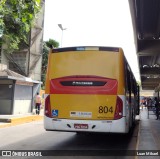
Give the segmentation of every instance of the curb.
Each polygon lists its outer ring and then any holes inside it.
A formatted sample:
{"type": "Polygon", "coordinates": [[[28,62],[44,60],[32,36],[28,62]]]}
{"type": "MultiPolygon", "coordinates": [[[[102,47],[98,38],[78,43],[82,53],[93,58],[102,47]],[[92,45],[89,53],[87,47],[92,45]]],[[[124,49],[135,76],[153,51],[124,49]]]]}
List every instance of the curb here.
{"type": "Polygon", "coordinates": [[[43,118],[43,116],[41,115],[31,115],[29,116],[21,117],[6,119],[1,119],[1,121],[6,121],[8,122],[2,123],[0,124],[0,128],[5,128],[6,127],[13,126],[26,123],[36,121],[42,120],[43,118]]]}

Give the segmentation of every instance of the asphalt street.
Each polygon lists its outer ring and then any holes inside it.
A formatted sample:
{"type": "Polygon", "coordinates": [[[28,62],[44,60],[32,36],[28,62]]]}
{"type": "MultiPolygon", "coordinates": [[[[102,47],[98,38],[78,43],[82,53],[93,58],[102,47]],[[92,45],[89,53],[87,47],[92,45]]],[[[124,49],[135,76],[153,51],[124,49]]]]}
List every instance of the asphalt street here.
{"type": "MultiPolygon", "coordinates": [[[[9,150],[38,151],[52,152],[56,152],[60,150],[59,156],[45,156],[40,158],[47,158],[45,159],[52,158],[77,158],[90,159],[109,158],[113,159],[118,158],[124,158],[131,159],[136,158],[133,156],[120,156],[120,157],[115,154],[115,156],[104,156],[100,154],[101,151],[120,150],[126,151],[127,150],[135,150],[137,145],[138,129],[139,124],[137,120],[135,127],[132,132],[128,135],[112,134],[85,134],[79,135],[75,133],[69,132],[57,132],[45,131],[43,127],[43,121],[37,121],[20,125],[3,128],[0,129],[0,150],[5,150],[9,151],[9,150]],[[65,151],[69,152],[69,156],[64,156],[65,151]],[[73,152],[73,157],[72,155],[73,152]]],[[[21,157],[24,158],[36,158],[34,157],[21,157]]],[[[18,157],[12,157],[13,159],[18,157]]],[[[6,157],[0,157],[4,159],[6,157]]]]}

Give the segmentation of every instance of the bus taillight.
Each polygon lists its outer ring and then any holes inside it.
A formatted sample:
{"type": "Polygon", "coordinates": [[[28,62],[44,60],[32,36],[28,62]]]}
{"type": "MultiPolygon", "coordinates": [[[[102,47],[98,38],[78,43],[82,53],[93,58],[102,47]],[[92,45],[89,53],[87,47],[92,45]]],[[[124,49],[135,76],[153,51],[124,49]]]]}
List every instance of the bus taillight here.
{"type": "Polygon", "coordinates": [[[45,114],[47,117],[51,117],[51,110],[50,99],[50,95],[48,95],[45,100],[45,114]]]}
{"type": "Polygon", "coordinates": [[[114,119],[118,119],[122,118],[123,112],[123,103],[122,99],[118,96],[117,95],[116,107],[115,116],[114,114],[114,119]]]}

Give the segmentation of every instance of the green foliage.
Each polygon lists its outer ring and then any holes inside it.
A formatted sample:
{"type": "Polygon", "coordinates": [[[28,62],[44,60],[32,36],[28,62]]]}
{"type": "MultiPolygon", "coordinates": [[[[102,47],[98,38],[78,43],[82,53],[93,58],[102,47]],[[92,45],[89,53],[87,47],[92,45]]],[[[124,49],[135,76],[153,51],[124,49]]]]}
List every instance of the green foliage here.
{"type": "Polygon", "coordinates": [[[41,75],[42,73],[41,79],[43,83],[42,85],[42,89],[44,89],[45,80],[47,67],[48,61],[48,55],[50,46],[54,47],[55,48],[59,47],[59,43],[56,41],[52,39],[48,39],[50,40],[48,41],[43,42],[43,50],[42,65],[42,71],[41,75]]]}
{"type": "Polygon", "coordinates": [[[19,46],[20,42],[25,43],[27,44],[28,34],[35,18],[37,14],[40,10],[40,4],[41,0],[0,0],[0,35],[2,35],[3,39],[2,43],[7,43],[7,52],[11,52],[14,50],[19,48],[19,46]]]}
{"type": "Polygon", "coordinates": [[[55,48],[59,47],[59,43],[56,41],[52,39],[48,39],[50,40],[45,42],[47,46],[47,47],[52,48],[50,47],[55,47],[55,48]]]}
{"type": "Polygon", "coordinates": [[[0,37],[0,49],[2,45],[2,37],[0,37]]]}

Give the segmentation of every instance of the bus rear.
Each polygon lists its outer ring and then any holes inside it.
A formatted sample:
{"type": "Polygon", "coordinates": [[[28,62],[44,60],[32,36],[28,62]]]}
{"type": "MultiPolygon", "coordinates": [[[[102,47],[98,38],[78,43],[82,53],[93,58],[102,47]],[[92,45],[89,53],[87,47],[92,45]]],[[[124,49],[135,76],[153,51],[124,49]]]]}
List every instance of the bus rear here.
{"type": "Polygon", "coordinates": [[[69,48],[65,48],[53,49],[49,54],[48,67],[46,79],[46,95],[45,104],[44,127],[46,130],[55,131],[62,131],[85,132],[103,132],[124,133],[128,132],[126,116],[125,101],[124,92],[125,94],[124,67],[124,58],[122,50],[118,48],[106,47],[71,47],[69,48]]]}

